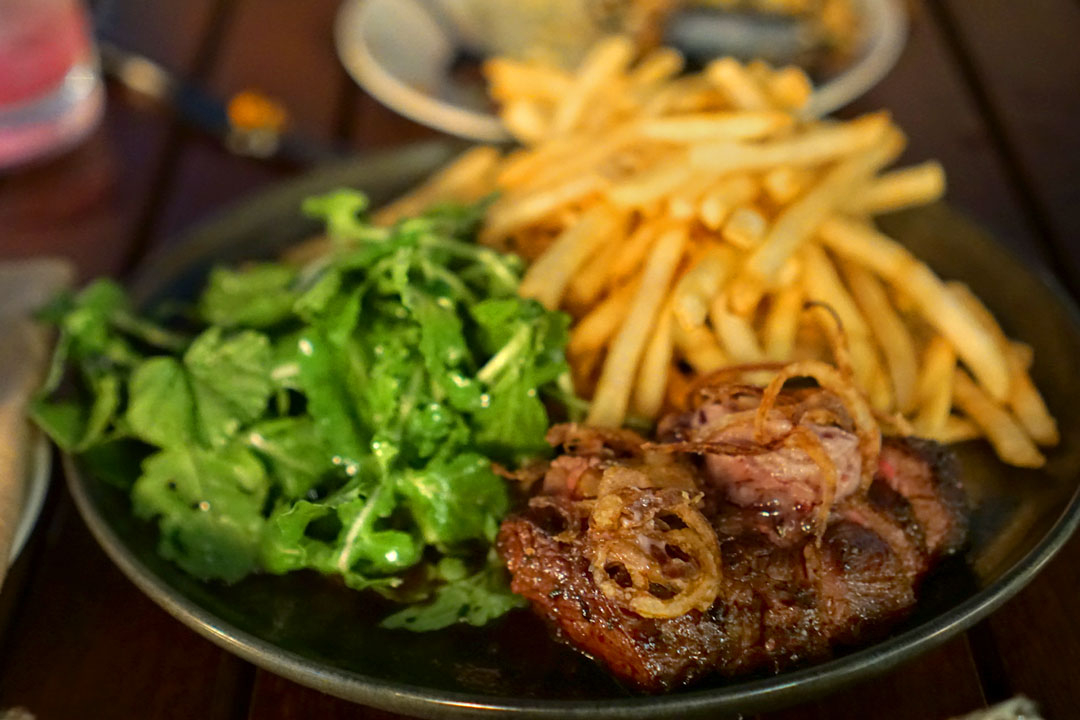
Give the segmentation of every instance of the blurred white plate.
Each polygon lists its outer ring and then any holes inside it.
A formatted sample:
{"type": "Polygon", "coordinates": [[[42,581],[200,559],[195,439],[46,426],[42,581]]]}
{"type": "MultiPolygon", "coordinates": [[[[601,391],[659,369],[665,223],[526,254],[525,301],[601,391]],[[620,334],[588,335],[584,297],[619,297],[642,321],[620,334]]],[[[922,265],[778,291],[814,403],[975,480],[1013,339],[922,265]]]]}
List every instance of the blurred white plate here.
{"type": "Polygon", "coordinates": [[[34,429],[27,450],[29,454],[23,507],[13,540],[10,564],[14,564],[27,542],[41,512],[47,493],[51,476],[51,452],[49,443],[41,433],[34,429]]]}
{"type": "MultiPolygon", "coordinates": [[[[482,81],[474,75],[457,76],[452,70],[460,49],[453,33],[431,12],[432,0],[343,0],[335,24],[335,41],[339,58],[353,79],[379,101],[408,118],[447,133],[481,142],[501,142],[511,139],[498,118],[493,114],[482,81]]],[[[895,64],[905,44],[908,18],[900,0],[854,0],[861,22],[861,43],[851,64],[818,87],[806,114],[821,117],[849,103],[878,83],[895,64]]],[[[694,24],[682,23],[683,30],[692,31],[694,24]]]]}

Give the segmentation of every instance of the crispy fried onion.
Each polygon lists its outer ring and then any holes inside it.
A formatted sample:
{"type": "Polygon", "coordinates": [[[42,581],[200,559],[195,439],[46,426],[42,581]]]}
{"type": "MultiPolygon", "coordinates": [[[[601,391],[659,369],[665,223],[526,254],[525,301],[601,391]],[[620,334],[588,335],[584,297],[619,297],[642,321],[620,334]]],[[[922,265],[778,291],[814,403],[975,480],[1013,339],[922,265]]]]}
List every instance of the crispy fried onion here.
{"type": "Polygon", "coordinates": [[[793,378],[802,377],[814,379],[822,389],[830,392],[838,398],[850,414],[858,440],[861,460],[861,487],[866,490],[872,481],[877,465],[881,444],[881,431],[865,398],[850,379],[828,364],[818,361],[804,361],[790,364],[783,369],[765,389],[755,417],[755,442],[766,444],[775,439],[770,436],[767,424],[770,411],[774,406],[785,383],[793,378]]]}
{"type": "Polygon", "coordinates": [[[720,590],[720,552],[715,532],[700,510],[702,494],[675,488],[646,488],[623,486],[600,496],[593,505],[586,538],[590,552],[593,578],[602,592],[620,605],[644,617],[655,618],[674,618],[695,610],[704,612],[713,604],[720,590]]]}

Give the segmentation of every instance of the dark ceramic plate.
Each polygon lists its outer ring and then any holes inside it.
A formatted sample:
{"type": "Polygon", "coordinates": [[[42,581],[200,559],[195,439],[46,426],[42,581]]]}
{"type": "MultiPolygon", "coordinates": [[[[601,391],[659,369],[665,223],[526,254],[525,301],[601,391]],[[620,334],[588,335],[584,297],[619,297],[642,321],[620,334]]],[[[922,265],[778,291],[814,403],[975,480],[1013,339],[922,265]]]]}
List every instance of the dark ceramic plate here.
{"type": "MultiPolygon", "coordinates": [[[[481,629],[462,627],[424,635],[380,629],[375,622],[386,610],[366,594],[351,591],[313,574],[250,578],[235,585],[201,584],[156,555],[154,530],[132,518],[127,498],[104,482],[80,473],[70,458],[65,461],[70,488],[87,523],[108,554],[142,590],[181,621],[219,645],[260,666],[314,688],[358,702],[426,717],[481,717],[499,711],[522,718],[619,718],[715,717],[796,703],[871,677],[937,645],[989,614],[1022,588],[1065,542],[1080,520],[1080,403],[1069,401],[1080,396],[1080,325],[1076,311],[1057,286],[1032,272],[956,213],[941,205],[887,217],[887,228],[945,277],[964,279],[991,306],[1008,332],[1036,347],[1035,375],[1060,423],[1064,440],[1043,472],[1023,471],[1001,465],[982,442],[958,448],[975,509],[970,553],[943,566],[926,583],[915,614],[883,641],[820,664],[775,676],[714,681],[657,698],[631,695],[593,663],[549,640],[542,624],[523,610],[481,629]]],[[[342,184],[363,188],[377,204],[404,190],[448,158],[454,146],[432,143],[362,159],[303,178],[257,196],[193,231],[143,267],[132,287],[140,303],[193,295],[211,265],[270,255],[316,230],[297,213],[301,198],[342,184]]]]}

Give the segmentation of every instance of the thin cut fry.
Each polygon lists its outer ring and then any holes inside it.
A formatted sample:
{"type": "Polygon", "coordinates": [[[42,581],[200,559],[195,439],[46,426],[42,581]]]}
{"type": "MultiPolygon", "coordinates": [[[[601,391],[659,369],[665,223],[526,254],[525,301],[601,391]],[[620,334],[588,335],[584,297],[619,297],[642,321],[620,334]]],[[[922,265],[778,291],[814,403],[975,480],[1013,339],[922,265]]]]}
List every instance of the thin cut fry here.
{"type": "Polygon", "coordinates": [[[691,326],[686,326],[676,318],[673,328],[674,341],[679,354],[693,369],[697,375],[706,375],[727,366],[731,362],[720,346],[715,336],[704,324],[691,326]]]}
{"type": "Polygon", "coordinates": [[[904,290],[916,304],[926,321],[949,340],[959,355],[996,400],[1004,400],[1008,393],[1009,375],[1006,361],[992,336],[952,294],[935,274],[898,243],[865,225],[834,217],[822,225],[819,234],[826,245],[838,253],[865,265],[892,284],[904,290]]]}
{"type": "Polygon", "coordinates": [[[498,245],[513,231],[527,224],[541,219],[561,206],[578,200],[602,188],[606,182],[599,175],[585,175],[570,181],[560,187],[547,191],[534,193],[523,198],[504,197],[489,210],[488,220],[480,238],[482,243],[490,245],[498,245]]]}
{"type": "Polygon", "coordinates": [[[921,435],[928,437],[937,437],[945,428],[953,401],[953,384],[956,367],[956,354],[951,344],[944,338],[938,335],[931,340],[923,353],[922,366],[916,393],[920,408],[913,423],[921,435]]]}
{"type": "Polygon", "coordinates": [[[763,329],[764,351],[767,359],[774,361],[786,361],[794,356],[795,342],[800,313],[802,309],[804,297],[802,284],[797,281],[783,287],[773,296],[763,329]]]}
{"type": "Polygon", "coordinates": [[[642,417],[651,418],[658,416],[664,401],[668,373],[670,369],[673,350],[673,315],[670,300],[661,310],[654,330],[645,349],[638,372],[633,398],[634,411],[642,417]]]}
{"type": "Polygon", "coordinates": [[[549,248],[527,271],[519,287],[519,293],[524,297],[536,299],[550,309],[558,308],[561,298],[571,277],[596,249],[599,243],[614,230],[618,218],[608,206],[598,205],[585,214],[579,222],[562,233],[549,248]]]}
{"type": "Polygon", "coordinates": [[[781,165],[800,167],[815,166],[866,150],[881,142],[890,127],[888,115],[881,113],[875,113],[844,124],[814,127],[794,137],[757,143],[702,143],[691,146],[689,158],[694,166],[720,173],[743,171],[762,171],[781,165]]]}
{"type": "Polygon", "coordinates": [[[714,140],[748,140],[764,138],[792,127],[795,121],[789,113],[775,111],[755,112],[726,112],[686,114],[649,120],[641,126],[641,134],[649,139],[680,143],[714,140]]]}
{"type": "Polygon", "coordinates": [[[749,250],[760,245],[767,230],[767,220],[761,212],[752,206],[743,206],[735,208],[727,219],[721,231],[721,235],[725,241],[740,249],[749,250]]]}
{"type": "Polygon", "coordinates": [[[922,164],[892,171],[877,177],[853,195],[844,208],[854,214],[864,214],[875,215],[929,203],[941,198],[945,191],[945,177],[943,167],[937,161],[929,161],[922,164]]]}
{"type": "Polygon", "coordinates": [[[762,88],[737,60],[729,57],[713,61],[706,68],[705,77],[725,94],[733,107],[739,110],[752,111],[763,111],[771,109],[772,103],[762,88]]]}
{"type": "Polygon", "coordinates": [[[962,370],[958,369],[955,374],[954,396],[957,407],[983,430],[1000,457],[1006,462],[1019,467],[1038,468],[1045,464],[1045,458],[1012,415],[1005,409],[996,403],[962,370]]]}
{"type": "Polygon", "coordinates": [[[655,318],[676,270],[688,238],[686,227],[674,226],[660,235],[646,262],[641,282],[633,301],[628,320],[623,325],[610,348],[595,392],[587,419],[588,424],[604,427],[617,427],[623,423],[634,377],[644,345],[654,325],[655,318]]]}
{"type": "Polygon", "coordinates": [[[910,333],[892,306],[885,290],[877,279],[867,269],[849,262],[844,264],[843,269],[850,289],[864,316],[869,319],[869,326],[883,353],[889,370],[898,409],[903,413],[910,413],[917,404],[916,389],[918,374],[918,367],[914,343],[910,333]]]}
{"type": "Polygon", "coordinates": [[[782,211],[768,232],[764,241],[751,255],[744,268],[745,279],[743,288],[733,295],[733,309],[740,314],[757,305],[762,290],[767,283],[773,280],[783,264],[803,244],[811,237],[818,228],[859,182],[889,161],[899,149],[895,145],[903,142],[895,138],[891,141],[886,141],[864,153],[857,154],[839,163],[824,176],[817,185],[782,211]]]}
{"type": "Polygon", "coordinates": [[[732,361],[739,364],[763,362],[765,355],[759,344],[752,327],[748,321],[729,311],[727,307],[727,298],[722,294],[716,297],[709,307],[709,318],[724,351],[732,361]]]}
{"type": "Polygon", "coordinates": [[[597,43],[589,52],[578,71],[573,83],[555,112],[552,129],[555,134],[565,134],[572,130],[585,112],[589,102],[596,91],[627,67],[634,54],[634,47],[631,39],[621,36],[611,36],[597,43]]]}
{"type": "Polygon", "coordinates": [[[614,290],[577,323],[571,331],[566,353],[571,356],[579,356],[599,351],[616,333],[629,311],[631,301],[636,293],[638,285],[636,281],[622,285],[614,290]]]}
{"type": "Polygon", "coordinates": [[[1060,434],[1055,419],[1050,413],[1043,398],[1028,373],[1028,364],[1025,360],[1025,353],[1019,343],[1010,343],[1006,355],[1011,375],[1009,395],[1007,399],[1008,404],[1018,419],[1033,439],[1041,446],[1056,446],[1060,440],[1060,434]]]}
{"type": "Polygon", "coordinates": [[[446,200],[474,199],[484,195],[483,189],[476,193],[487,174],[493,173],[501,155],[498,149],[488,146],[478,146],[463,153],[417,188],[374,213],[372,220],[377,225],[390,225],[402,218],[417,214],[433,203],[446,200]],[[475,197],[462,197],[467,194],[475,197]]]}

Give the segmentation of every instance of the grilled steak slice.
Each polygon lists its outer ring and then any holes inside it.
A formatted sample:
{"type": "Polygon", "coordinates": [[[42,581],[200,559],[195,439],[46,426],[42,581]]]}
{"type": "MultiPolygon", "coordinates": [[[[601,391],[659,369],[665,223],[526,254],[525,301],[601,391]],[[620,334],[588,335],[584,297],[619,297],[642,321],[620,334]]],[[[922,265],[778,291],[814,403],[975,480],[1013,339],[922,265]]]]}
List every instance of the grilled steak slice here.
{"type": "MultiPolygon", "coordinates": [[[[739,506],[722,494],[707,497],[702,507],[715,529],[722,561],[717,600],[705,611],[694,610],[673,618],[641,617],[602,592],[591,569],[594,549],[588,541],[589,508],[571,493],[535,498],[526,511],[505,520],[497,544],[512,574],[512,589],[529,599],[535,611],[550,621],[562,638],[605,663],[618,676],[639,689],[657,691],[681,686],[714,672],[726,675],[775,670],[827,657],[835,645],[859,643],[884,632],[912,608],[918,583],[936,558],[959,547],[965,531],[963,494],[949,456],[930,442],[891,439],[883,447],[881,469],[868,493],[853,495],[835,506],[821,541],[811,534],[777,543],[775,534],[761,529],[757,509],[739,506]]],[[[609,453],[602,461],[607,469],[624,461],[609,453]]]]}

